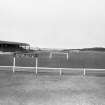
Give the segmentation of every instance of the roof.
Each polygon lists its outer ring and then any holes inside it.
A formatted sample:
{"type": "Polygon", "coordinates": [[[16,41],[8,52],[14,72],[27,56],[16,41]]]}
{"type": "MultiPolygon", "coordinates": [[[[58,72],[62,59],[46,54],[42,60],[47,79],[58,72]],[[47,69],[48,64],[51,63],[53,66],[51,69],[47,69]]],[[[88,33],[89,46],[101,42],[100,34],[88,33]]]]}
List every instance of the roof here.
{"type": "Polygon", "coordinates": [[[14,42],[8,41],[0,41],[0,44],[9,44],[13,45],[11,44],[15,45],[28,46],[30,45],[27,43],[14,42]]]}

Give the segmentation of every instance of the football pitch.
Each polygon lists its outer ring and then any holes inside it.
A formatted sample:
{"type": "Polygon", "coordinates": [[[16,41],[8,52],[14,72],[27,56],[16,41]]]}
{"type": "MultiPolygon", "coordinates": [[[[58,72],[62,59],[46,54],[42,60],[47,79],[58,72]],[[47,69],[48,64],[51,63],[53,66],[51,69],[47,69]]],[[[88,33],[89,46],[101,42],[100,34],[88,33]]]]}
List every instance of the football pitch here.
{"type": "Polygon", "coordinates": [[[51,58],[49,58],[49,54],[44,53],[39,55],[38,60],[38,61],[39,62],[35,61],[35,58],[27,57],[16,57],[15,62],[14,64],[13,60],[13,56],[9,55],[0,55],[0,105],[105,105],[105,53],[94,53],[83,52],[79,53],[72,53],[69,55],[69,59],[67,60],[65,56],[61,55],[55,55],[51,58]]]}

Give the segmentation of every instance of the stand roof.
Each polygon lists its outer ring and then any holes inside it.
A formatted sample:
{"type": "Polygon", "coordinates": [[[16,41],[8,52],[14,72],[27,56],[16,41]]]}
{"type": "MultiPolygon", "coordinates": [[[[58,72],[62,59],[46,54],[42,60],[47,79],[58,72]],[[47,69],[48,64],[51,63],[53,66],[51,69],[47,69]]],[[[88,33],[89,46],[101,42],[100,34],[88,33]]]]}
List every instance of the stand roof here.
{"type": "Polygon", "coordinates": [[[11,45],[15,45],[26,46],[31,46],[27,43],[22,43],[18,42],[6,41],[0,41],[0,44],[4,45],[3,44],[11,45]]]}

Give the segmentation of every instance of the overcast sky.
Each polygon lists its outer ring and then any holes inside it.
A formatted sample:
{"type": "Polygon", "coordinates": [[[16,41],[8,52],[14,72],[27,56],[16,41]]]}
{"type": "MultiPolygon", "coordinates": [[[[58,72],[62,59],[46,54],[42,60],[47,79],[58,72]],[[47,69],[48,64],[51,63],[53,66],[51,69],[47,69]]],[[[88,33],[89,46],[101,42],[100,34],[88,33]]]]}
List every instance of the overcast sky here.
{"type": "Polygon", "coordinates": [[[33,46],[48,48],[74,48],[95,47],[105,47],[105,0],[0,0],[0,40],[4,40],[22,42],[30,43],[33,46]]]}

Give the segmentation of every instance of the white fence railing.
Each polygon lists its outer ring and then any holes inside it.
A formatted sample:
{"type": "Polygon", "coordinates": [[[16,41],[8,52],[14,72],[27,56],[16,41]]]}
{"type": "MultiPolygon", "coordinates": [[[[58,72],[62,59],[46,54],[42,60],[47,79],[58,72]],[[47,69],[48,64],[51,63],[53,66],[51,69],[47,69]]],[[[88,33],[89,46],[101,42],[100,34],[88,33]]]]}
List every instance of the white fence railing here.
{"type": "Polygon", "coordinates": [[[45,70],[47,72],[58,72],[60,77],[62,76],[63,72],[68,71],[72,71],[70,72],[75,71],[81,71],[82,75],[85,76],[88,70],[89,71],[97,71],[95,72],[100,71],[98,72],[103,71],[105,71],[105,69],[101,69],[87,68],[57,68],[43,67],[37,67],[39,66],[35,67],[26,67],[16,66],[12,65],[14,66],[0,66],[0,70],[4,71],[9,70],[13,72],[22,71],[35,72],[36,77],[38,73],[38,72],[42,72],[39,70],[43,70],[44,71],[45,70]]]}

